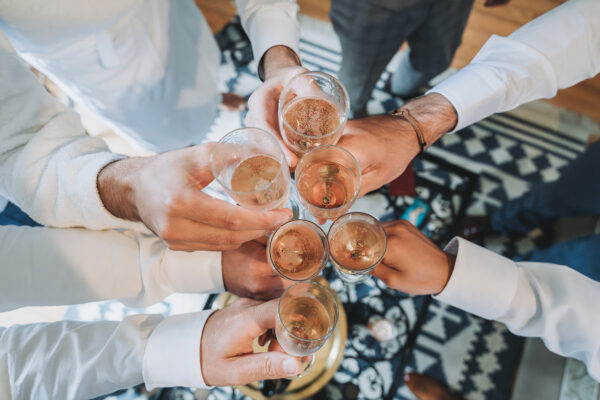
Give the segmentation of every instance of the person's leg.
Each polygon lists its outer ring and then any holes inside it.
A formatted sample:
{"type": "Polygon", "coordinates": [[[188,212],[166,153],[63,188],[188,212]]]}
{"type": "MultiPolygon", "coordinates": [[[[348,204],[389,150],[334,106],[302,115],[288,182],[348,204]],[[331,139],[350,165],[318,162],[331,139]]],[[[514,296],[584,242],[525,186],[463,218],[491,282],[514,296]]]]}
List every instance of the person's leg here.
{"type": "Polygon", "coordinates": [[[542,183],[534,186],[522,196],[507,203],[500,209],[491,215],[491,224],[494,231],[505,233],[526,233],[537,227],[546,228],[553,224],[558,217],[573,216],[600,216],[600,141],[593,144],[564,170],[558,180],[548,183],[542,183]]]}
{"type": "Polygon", "coordinates": [[[592,235],[558,243],[545,249],[537,249],[516,260],[552,263],[568,266],[594,280],[600,281],[600,234],[592,235]]]}
{"type": "Polygon", "coordinates": [[[391,88],[393,92],[399,95],[408,95],[415,92],[418,88],[424,86],[434,77],[448,68],[460,43],[474,0],[447,0],[431,2],[423,23],[407,38],[411,50],[404,54],[397,70],[393,75],[391,88]]]}
{"type": "Polygon", "coordinates": [[[342,49],[342,60],[339,74],[339,78],[346,88],[349,94],[352,111],[356,112],[365,108],[375,84],[389,62],[411,31],[415,29],[419,22],[426,14],[422,8],[415,8],[414,1],[389,1],[395,8],[384,7],[385,1],[378,1],[376,5],[372,1],[332,0],[330,15],[333,26],[340,40],[342,49]],[[405,9],[401,9],[405,3],[405,9]]]}

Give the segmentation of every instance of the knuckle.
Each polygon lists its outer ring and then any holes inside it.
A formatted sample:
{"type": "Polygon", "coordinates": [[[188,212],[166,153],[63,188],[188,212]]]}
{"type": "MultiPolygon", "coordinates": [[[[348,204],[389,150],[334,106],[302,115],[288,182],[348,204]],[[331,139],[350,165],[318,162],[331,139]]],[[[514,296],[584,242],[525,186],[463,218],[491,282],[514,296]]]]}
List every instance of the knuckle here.
{"type": "Polygon", "coordinates": [[[227,229],[234,230],[240,230],[243,224],[243,222],[241,218],[235,215],[230,214],[225,217],[224,224],[227,229]]]}
{"type": "Polygon", "coordinates": [[[271,358],[267,358],[264,363],[263,366],[263,372],[264,376],[270,378],[274,378],[277,376],[277,372],[274,364],[272,359],[271,358]]]}

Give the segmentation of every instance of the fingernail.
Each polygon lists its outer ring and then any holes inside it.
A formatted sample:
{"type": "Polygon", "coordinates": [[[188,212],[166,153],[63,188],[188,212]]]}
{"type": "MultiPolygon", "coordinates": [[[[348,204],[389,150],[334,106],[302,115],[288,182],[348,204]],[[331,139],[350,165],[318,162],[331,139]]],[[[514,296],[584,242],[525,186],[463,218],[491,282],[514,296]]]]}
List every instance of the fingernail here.
{"type": "Polygon", "coordinates": [[[289,221],[293,216],[293,214],[292,210],[288,209],[283,209],[279,211],[282,216],[280,218],[279,223],[282,224],[289,221]]]}
{"type": "Polygon", "coordinates": [[[293,358],[285,358],[283,362],[283,367],[285,374],[289,375],[290,376],[296,375],[300,373],[297,360],[293,358]]]}

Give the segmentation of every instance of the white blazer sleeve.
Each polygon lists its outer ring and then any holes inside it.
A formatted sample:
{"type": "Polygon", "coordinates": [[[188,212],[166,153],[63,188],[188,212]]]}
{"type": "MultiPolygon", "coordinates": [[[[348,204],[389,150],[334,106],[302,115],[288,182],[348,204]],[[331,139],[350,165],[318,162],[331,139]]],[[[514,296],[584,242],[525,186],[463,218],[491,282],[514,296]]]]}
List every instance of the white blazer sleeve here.
{"type": "Polygon", "coordinates": [[[518,335],[530,337],[540,337],[551,351],[561,355],[578,359],[585,363],[591,376],[600,382],[600,315],[598,309],[600,302],[600,282],[594,281],[567,267],[553,264],[522,262],[517,263],[460,238],[454,238],[445,250],[457,256],[453,272],[447,285],[441,293],[434,298],[484,318],[495,320],[505,323],[510,331],[518,335]]]}
{"type": "Polygon", "coordinates": [[[86,135],[77,114],[57,102],[42,86],[27,67],[18,57],[0,30],[0,194],[16,204],[34,219],[44,225],[60,227],[84,226],[93,229],[126,228],[146,231],[145,225],[117,218],[105,209],[97,189],[97,174],[106,164],[123,157],[110,152],[104,141],[86,135]]]}
{"type": "Polygon", "coordinates": [[[600,72],[600,0],[571,0],[525,25],[507,37],[492,36],[469,64],[429,91],[443,94],[453,105],[457,111],[458,121],[455,131],[461,129],[495,113],[513,109],[520,105],[537,99],[554,97],[558,89],[569,87],[600,72]]]}
{"type": "Polygon", "coordinates": [[[221,253],[199,251],[190,253],[170,251],[161,240],[153,235],[129,232],[105,231],[94,231],[82,229],[61,229],[40,227],[0,226],[0,312],[26,306],[64,305],[118,298],[127,305],[134,307],[143,307],[157,302],[175,292],[220,292],[224,290],[221,268],[221,253]]]}
{"type": "Polygon", "coordinates": [[[205,322],[212,312],[204,311],[199,313],[183,314],[164,319],[158,315],[138,315],[129,317],[120,322],[86,322],[66,321],[44,324],[18,325],[7,328],[0,328],[0,399],[89,399],[143,383],[150,389],[155,387],[184,386],[206,388],[200,368],[200,341],[205,322]]]}
{"type": "Polygon", "coordinates": [[[236,4],[240,15],[242,24],[250,39],[252,45],[255,61],[259,62],[266,51],[271,47],[278,45],[283,45],[289,47],[299,56],[299,26],[297,20],[298,7],[295,0],[236,0],[236,4]]]}

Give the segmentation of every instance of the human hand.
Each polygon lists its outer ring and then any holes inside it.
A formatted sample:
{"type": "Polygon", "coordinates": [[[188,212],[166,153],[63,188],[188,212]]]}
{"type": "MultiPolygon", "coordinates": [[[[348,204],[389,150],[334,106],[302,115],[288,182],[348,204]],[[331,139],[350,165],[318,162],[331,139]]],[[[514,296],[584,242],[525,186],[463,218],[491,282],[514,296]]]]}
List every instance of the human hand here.
{"type": "MultiPolygon", "coordinates": [[[[272,351],[275,345],[270,346],[270,351],[263,353],[254,354],[252,346],[254,339],[259,337],[275,327],[278,299],[263,303],[248,299],[240,299],[231,305],[214,313],[208,318],[203,331],[201,342],[200,358],[202,374],[207,385],[220,386],[243,385],[260,380],[285,378],[294,376],[300,373],[302,368],[300,358],[293,357],[279,351],[272,351]]],[[[275,338],[271,337],[271,343],[275,342],[275,338]]]]}
{"type": "Polygon", "coordinates": [[[390,287],[411,294],[436,294],[442,292],[448,281],[454,268],[455,256],[448,254],[441,250],[408,221],[402,220],[383,223],[387,236],[387,250],[381,263],[373,270],[372,274],[380,279],[390,287]]]}
{"type": "Polygon", "coordinates": [[[297,156],[290,150],[286,146],[282,139],[279,128],[278,115],[278,107],[279,97],[283,88],[292,77],[307,70],[301,66],[298,58],[292,50],[284,46],[274,46],[267,51],[263,57],[264,73],[265,81],[253,92],[248,101],[248,112],[245,119],[245,125],[251,127],[256,127],[261,128],[273,134],[279,139],[289,164],[290,168],[294,168],[298,160],[297,156]]]}
{"type": "Polygon", "coordinates": [[[241,297],[248,297],[256,299],[271,299],[279,296],[289,286],[294,283],[281,277],[268,263],[265,246],[254,241],[243,243],[241,247],[235,250],[230,250],[222,252],[222,274],[226,290],[241,297]]]}
{"type": "Polygon", "coordinates": [[[107,210],[117,217],[142,222],[151,230],[163,239],[172,250],[228,250],[237,248],[243,243],[260,237],[272,231],[292,217],[291,210],[285,209],[262,212],[252,211],[213,197],[200,191],[213,180],[210,164],[210,155],[214,142],[163,153],[155,156],[123,159],[107,165],[99,174],[97,180],[98,191],[107,210]]]}
{"type": "MultiPolygon", "coordinates": [[[[348,149],[357,159],[361,167],[362,177],[362,184],[360,196],[378,188],[399,176],[405,169],[409,163],[420,151],[420,146],[414,129],[407,121],[396,116],[388,115],[380,115],[348,121],[338,145],[348,149]]],[[[437,93],[432,93],[405,104],[402,108],[407,109],[418,123],[428,146],[432,144],[456,125],[457,119],[456,111],[450,102],[443,96],[437,93]]]]}

